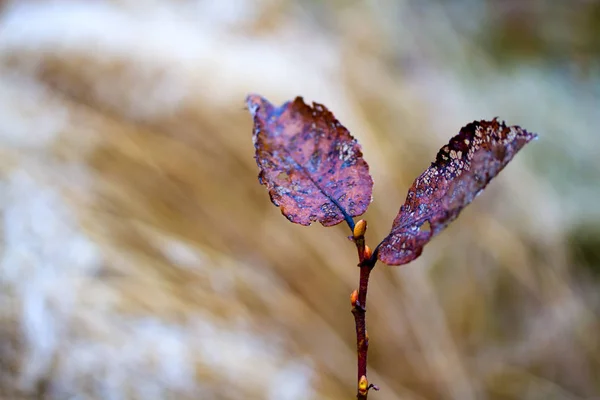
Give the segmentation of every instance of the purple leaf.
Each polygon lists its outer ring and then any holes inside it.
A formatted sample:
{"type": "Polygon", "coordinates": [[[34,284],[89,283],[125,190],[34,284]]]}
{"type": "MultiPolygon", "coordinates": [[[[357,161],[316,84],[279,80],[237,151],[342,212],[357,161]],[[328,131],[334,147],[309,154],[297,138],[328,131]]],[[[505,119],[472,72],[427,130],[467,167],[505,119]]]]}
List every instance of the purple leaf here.
{"type": "Polygon", "coordinates": [[[435,162],[415,180],[409,191],[405,202],[394,221],[390,233],[381,243],[378,248],[378,259],[389,265],[403,265],[417,258],[425,245],[459,215],[463,208],[467,206],[506,165],[521,148],[537,136],[517,126],[508,127],[495,119],[491,121],[476,121],[467,125],[438,152],[435,162]],[[423,229],[425,222],[429,222],[429,229],[423,229]]]}
{"type": "Polygon", "coordinates": [[[363,158],[360,145],[323,105],[313,103],[312,107],[304,103],[301,96],[277,108],[259,95],[249,95],[246,100],[248,108],[254,119],[253,139],[256,151],[255,158],[260,171],[258,180],[267,187],[272,201],[290,221],[303,225],[309,225],[316,220],[325,226],[331,226],[346,220],[350,226],[355,226],[352,218],[363,214],[371,202],[373,181],[369,173],[369,167],[363,158]]]}

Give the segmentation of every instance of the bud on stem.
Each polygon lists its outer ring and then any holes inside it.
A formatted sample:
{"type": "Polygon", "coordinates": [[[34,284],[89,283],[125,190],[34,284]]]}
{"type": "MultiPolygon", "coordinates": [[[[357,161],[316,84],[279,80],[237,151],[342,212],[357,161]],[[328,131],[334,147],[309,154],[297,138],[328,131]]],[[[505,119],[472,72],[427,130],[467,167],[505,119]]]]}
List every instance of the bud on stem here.
{"type": "Polygon", "coordinates": [[[369,260],[372,256],[372,252],[371,248],[367,245],[365,245],[364,252],[364,258],[365,260],[369,260]]]}
{"type": "Polygon", "coordinates": [[[353,232],[354,239],[362,238],[364,235],[366,231],[367,227],[367,225],[366,221],[361,219],[356,223],[354,227],[353,232]]]}
{"type": "Polygon", "coordinates": [[[367,380],[366,376],[362,375],[358,383],[358,390],[359,394],[363,395],[363,396],[367,394],[369,386],[368,380],[367,380]]]}
{"type": "Polygon", "coordinates": [[[358,290],[355,290],[351,293],[350,298],[352,307],[355,307],[358,299],[358,290]]]}

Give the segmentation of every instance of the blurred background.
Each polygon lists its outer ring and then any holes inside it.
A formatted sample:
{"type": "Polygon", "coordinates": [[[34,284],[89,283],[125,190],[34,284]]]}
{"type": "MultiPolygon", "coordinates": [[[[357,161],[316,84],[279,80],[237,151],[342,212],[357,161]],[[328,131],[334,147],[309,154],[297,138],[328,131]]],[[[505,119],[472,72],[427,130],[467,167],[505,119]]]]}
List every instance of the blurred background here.
{"type": "Polygon", "coordinates": [[[495,116],[539,134],[448,229],[427,246],[421,258],[405,267],[376,266],[369,291],[370,380],[382,388],[372,399],[599,399],[600,391],[600,2],[591,0],[469,0],[293,1],[289,0],[155,1],[19,1],[0,2],[0,399],[352,399],[355,393],[355,335],[348,294],[359,284],[355,250],[345,225],[304,227],[289,223],[270,202],[266,189],[258,184],[251,137],[252,123],[243,98],[253,91],[278,104],[298,96],[327,105],[362,145],[374,179],[374,201],[364,217],[369,223],[367,242],[373,247],[386,235],[413,179],[427,167],[440,147],[466,123],[495,116]]]}

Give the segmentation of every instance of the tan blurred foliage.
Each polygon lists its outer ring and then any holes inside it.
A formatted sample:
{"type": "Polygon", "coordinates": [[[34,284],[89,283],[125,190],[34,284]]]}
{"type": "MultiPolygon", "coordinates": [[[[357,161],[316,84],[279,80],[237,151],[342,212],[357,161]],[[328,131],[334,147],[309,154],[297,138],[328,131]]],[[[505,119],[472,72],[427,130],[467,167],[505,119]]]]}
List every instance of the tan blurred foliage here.
{"type": "MultiPolygon", "coordinates": [[[[0,384],[1,398],[96,399],[344,399],[353,397],[355,368],[354,328],[348,299],[358,280],[354,249],[345,227],[303,227],[289,223],[269,201],[266,190],[257,183],[249,116],[242,101],[248,92],[258,92],[278,104],[297,95],[326,104],[361,143],[375,181],[374,202],[364,218],[369,221],[368,242],[373,246],[386,234],[412,180],[432,161],[437,149],[469,121],[496,116],[540,134],[446,232],[429,244],[420,260],[402,268],[376,267],[369,292],[370,379],[382,388],[372,399],[579,399],[600,396],[599,214],[597,205],[600,162],[598,62],[579,32],[577,52],[587,63],[563,50],[560,63],[546,58],[518,58],[507,67],[497,63],[510,40],[490,33],[492,48],[477,29],[510,26],[509,2],[461,2],[443,7],[432,1],[331,2],[251,1],[116,1],[106,2],[6,1],[0,17],[0,384]]],[[[554,33],[565,43],[567,29],[560,25],[554,33]]],[[[532,28],[549,29],[540,17],[532,28]]],[[[528,11],[542,17],[546,7],[528,11]]]]}

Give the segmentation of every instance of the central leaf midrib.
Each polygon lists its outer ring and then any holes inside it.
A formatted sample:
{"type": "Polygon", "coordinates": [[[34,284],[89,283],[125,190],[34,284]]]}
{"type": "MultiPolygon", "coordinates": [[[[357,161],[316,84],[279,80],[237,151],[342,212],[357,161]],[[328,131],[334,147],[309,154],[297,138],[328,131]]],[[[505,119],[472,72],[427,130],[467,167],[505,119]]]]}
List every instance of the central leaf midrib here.
{"type": "Polygon", "coordinates": [[[302,164],[297,161],[289,151],[287,148],[283,147],[282,146],[283,150],[296,165],[301,172],[308,177],[308,178],[317,189],[330,201],[339,209],[343,216],[346,221],[352,230],[354,227],[354,223],[353,219],[343,207],[315,181],[311,175],[302,164]]]}

